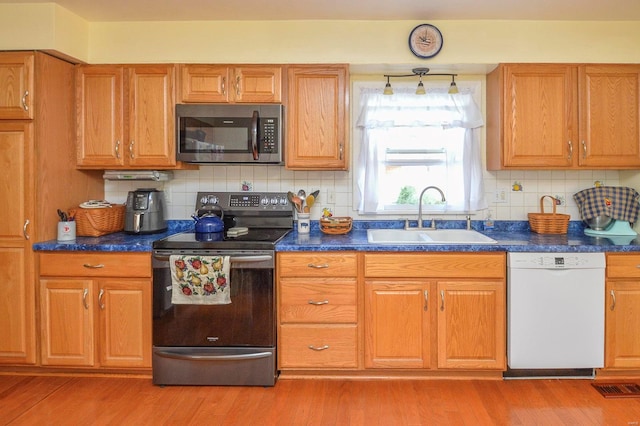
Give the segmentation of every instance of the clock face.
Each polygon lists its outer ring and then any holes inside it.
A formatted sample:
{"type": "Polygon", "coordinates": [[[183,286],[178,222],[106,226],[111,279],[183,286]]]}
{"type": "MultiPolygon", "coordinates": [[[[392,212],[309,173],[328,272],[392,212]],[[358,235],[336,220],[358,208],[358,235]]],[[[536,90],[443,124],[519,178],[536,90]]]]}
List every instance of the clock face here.
{"type": "Polygon", "coordinates": [[[428,24],[421,24],[412,30],[409,37],[409,46],[414,55],[421,58],[430,58],[438,54],[442,47],[443,43],[443,38],[441,33],[435,26],[428,24]]]}

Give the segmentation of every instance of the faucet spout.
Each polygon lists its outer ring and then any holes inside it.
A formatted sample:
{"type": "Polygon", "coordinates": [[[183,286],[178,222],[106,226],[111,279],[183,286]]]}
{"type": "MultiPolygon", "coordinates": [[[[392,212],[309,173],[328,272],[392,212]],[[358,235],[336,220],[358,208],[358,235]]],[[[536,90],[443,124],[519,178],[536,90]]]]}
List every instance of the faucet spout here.
{"type": "MultiPolygon", "coordinates": [[[[422,221],[423,221],[422,216],[422,205],[423,197],[426,191],[430,189],[434,189],[438,191],[440,193],[442,202],[446,202],[445,196],[442,190],[439,188],[435,186],[427,186],[427,187],[423,189],[420,195],[419,200],[418,223],[417,228],[418,226],[418,230],[423,228],[422,221]]],[[[431,228],[435,229],[435,221],[433,220],[432,219],[431,228]]]]}

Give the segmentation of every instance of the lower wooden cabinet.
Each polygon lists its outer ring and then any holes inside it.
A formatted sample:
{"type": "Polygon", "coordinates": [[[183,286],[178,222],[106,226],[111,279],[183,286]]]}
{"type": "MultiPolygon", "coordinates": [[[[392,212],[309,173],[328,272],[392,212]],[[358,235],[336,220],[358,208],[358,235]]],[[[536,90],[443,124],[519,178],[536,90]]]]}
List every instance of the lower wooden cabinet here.
{"type": "Polygon", "coordinates": [[[152,291],[150,257],[149,253],[117,254],[110,253],[90,254],[71,254],[48,253],[40,255],[41,351],[42,366],[57,366],[111,368],[151,368],[151,295],[152,291]]]}
{"type": "Polygon", "coordinates": [[[640,313],[640,254],[607,254],[607,270],[605,320],[605,369],[632,369],[636,370],[640,368],[640,313]]]}
{"type": "Polygon", "coordinates": [[[506,267],[504,254],[375,254],[369,253],[364,256],[365,314],[364,330],[365,340],[365,368],[426,368],[480,370],[486,369],[501,370],[506,369],[506,308],[505,279],[506,267]]]}

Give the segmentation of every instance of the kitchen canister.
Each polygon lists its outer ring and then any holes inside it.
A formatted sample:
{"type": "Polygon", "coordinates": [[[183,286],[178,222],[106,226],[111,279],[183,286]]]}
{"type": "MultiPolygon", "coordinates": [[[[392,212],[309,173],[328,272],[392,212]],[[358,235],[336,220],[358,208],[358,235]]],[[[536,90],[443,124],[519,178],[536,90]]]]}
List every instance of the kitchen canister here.
{"type": "Polygon", "coordinates": [[[310,213],[298,213],[297,218],[297,230],[299,234],[308,234],[310,231],[310,213]]]}
{"type": "Polygon", "coordinates": [[[71,243],[75,242],[76,238],[76,221],[59,221],[57,229],[57,241],[60,243],[71,243]]]}

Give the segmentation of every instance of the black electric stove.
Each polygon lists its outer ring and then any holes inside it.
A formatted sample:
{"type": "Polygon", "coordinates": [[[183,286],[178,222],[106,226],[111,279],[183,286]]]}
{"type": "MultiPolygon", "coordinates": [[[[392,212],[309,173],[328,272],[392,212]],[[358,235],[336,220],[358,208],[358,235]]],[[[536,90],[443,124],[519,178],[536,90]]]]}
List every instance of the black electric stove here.
{"type": "Polygon", "coordinates": [[[287,198],[287,194],[278,192],[240,192],[236,193],[224,192],[198,192],[194,214],[198,217],[211,213],[220,215],[222,210],[225,227],[224,233],[214,236],[192,232],[179,233],[153,243],[153,249],[190,250],[230,249],[235,250],[273,250],[276,243],[293,229],[293,209],[287,198]],[[230,236],[228,230],[233,228],[247,228],[248,232],[244,235],[230,236]]]}

